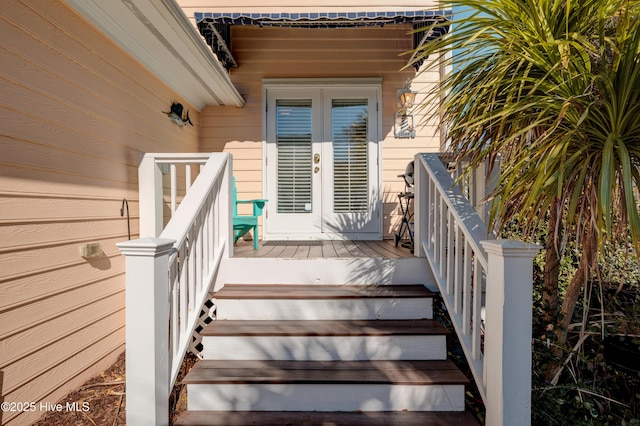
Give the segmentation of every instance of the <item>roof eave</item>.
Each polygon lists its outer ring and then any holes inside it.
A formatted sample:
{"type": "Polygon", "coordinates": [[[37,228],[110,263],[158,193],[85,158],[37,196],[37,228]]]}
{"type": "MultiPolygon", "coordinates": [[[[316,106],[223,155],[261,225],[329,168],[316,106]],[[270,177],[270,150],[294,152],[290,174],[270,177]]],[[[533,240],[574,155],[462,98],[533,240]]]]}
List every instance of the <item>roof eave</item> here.
{"type": "Polygon", "coordinates": [[[227,72],[202,39],[195,28],[191,25],[178,4],[173,0],[131,0],[115,1],[93,0],[65,0],[71,7],[97,27],[103,33],[130,54],[146,68],[177,93],[182,99],[200,110],[208,105],[228,105],[241,107],[246,103],[231,81],[227,72]]]}

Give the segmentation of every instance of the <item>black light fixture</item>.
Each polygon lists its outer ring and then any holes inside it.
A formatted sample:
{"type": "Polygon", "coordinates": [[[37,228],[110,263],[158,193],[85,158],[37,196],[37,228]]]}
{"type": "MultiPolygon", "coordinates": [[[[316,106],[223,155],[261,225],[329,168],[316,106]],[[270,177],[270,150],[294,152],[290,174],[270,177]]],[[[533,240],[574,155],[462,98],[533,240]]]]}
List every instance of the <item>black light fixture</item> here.
{"type": "Polygon", "coordinates": [[[184,118],[183,116],[183,105],[180,103],[173,102],[170,107],[170,111],[166,112],[162,111],[163,113],[168,115],[169,119],[181,128],[181,129],[187,124],[193,125],[190,119],[188,109],[184,118]]]}

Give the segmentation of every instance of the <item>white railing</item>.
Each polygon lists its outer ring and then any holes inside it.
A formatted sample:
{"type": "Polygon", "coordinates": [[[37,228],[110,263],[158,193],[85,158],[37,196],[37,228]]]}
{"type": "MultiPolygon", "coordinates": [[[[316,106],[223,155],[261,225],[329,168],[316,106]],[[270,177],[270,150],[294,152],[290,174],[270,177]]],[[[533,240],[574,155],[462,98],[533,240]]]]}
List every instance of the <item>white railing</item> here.
{"type": "Polygon", "coordinates": [[[511,425],[530,424],[531,396],[532,287],[532,261],[540,246],[509,240],[493,240],[488,238],[487,227],[452,178],[450,171],[442,162],[438,154],[420,154],[415,157],[415,254],[426,258],[429,263],[487,410],[486,425],[511,425]]]}
{"type": "Polygon", "coordinates": [[[484,161],[470,173],[466,172],[469,165],[469,161],[458,160],[454,154],[450,153],[438,153],[437,155],[444,164],[453,179],[459,186],[463,195],[467,198],[469,202],[474,208],[484,223],[488,223],[489,221],[491,203],[488,197],[496,186],[500,168],[500,156],[496,159],[494,165],[490,168],[488,162],[484,161]]]}
{"type": "Polygon", "coordinates": [[[158,237],[163,230],[164,226],[176,211],[182,198],[189,190],[203,165],[207,162],[211,154],[207,153],[148,153],[143,156],[139,167],[140,207],[140,237],[158,237]]]}
{"type": "MultiPolygon", "coordinates": [[[[126,259],[126,383],[127,425],[165,425],[169,423],[169,396],[198,321],[199,315],[223,259],[230,257],[232,249],[231,204],[231,157],[227,154],[209,154],[193,183],[191,178],[186,179],[188,189],[165,228],[158,237],[150,236],[117,244],[126,259]]],[[[151,156],[153,164],[140,165],[141,210],[143,192],[154,194],[154,205],[162,211],[162,164],[170,164],[169,169],[175,170],[175,165],[166,157],[151,156]]],[[[177,163],[186,160],[185,156],[175,159],[177,163]]],[[[162,221],[156,210],[152,216],[162,221]]]]}

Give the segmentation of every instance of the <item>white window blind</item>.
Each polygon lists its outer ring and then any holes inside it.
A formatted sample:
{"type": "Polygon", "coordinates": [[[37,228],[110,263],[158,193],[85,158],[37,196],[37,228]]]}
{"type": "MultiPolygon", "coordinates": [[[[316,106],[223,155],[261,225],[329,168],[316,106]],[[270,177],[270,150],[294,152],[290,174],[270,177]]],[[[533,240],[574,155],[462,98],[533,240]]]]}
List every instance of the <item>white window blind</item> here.
{"type": "Polygon", "coordinates": [[[277,154],[277,213],[311,213],[312,187],[312,104],[311,100],[276,100],[276,132],[277,154]]]}
{"type": "Polygon", "coordinates": [[[366,99],[353,99],[343,100],[333,99],[332,104],[332,130],[334,173],[334,212],[338,213],[366,211],[369,207],[368,178],[368,105],[366,99]]]}

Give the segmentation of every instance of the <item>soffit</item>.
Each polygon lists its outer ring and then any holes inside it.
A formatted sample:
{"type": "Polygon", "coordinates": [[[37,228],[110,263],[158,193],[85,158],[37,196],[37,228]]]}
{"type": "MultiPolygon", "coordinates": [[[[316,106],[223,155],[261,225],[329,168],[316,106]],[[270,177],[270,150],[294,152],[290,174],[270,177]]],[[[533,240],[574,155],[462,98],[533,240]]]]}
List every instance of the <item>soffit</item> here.
{"type": "Polygon", "coordinates": [[[174,0],[65,0],[69,5],[92,23],[103,33],[124,49],[155,75],[171,88],[185,101],[197,108],[201,109],[208,105],[223,105],[244,106],[244,101],[232,83],[227,72],[190,23],[180,7],[174,0]]]}

